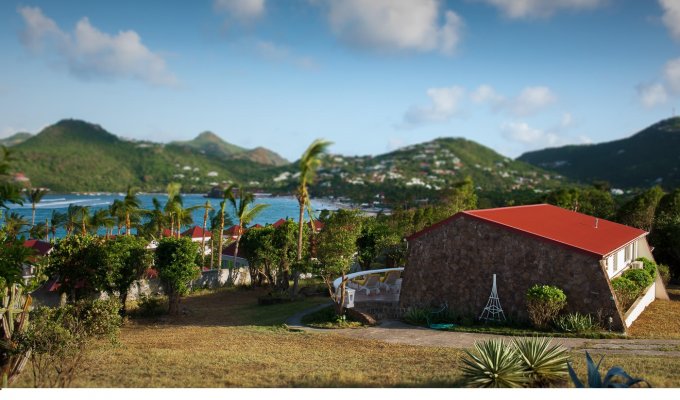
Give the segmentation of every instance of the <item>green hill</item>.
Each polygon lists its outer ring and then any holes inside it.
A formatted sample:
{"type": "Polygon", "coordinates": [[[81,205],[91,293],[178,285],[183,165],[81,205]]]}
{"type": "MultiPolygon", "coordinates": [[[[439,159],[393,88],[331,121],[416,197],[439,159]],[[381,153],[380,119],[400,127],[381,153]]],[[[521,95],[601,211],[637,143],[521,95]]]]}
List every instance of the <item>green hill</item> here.
{"type": "Polygon", "coordinates": [[[0,139],[0,145],[2,145],[8,147],[14,146],[18,144],[23,142],[33,136],[32,135],[32,134],[25,132],[19,132],[6,138],[0,139]]]}
{"type": "Polygon", "coordinates": [[[259,181],[269,175],[266,167],[247,160],[224,160],[204,154],[195,149],[142,141],[125,141],[108,132],[98,125],[76,120],[64,120],[46,128],[38,134],[13,147],[17,160],[17,170],[24,172],[35,186],[44,186],[56,191],[123,191],[129,184],[145,191],[164,191],[167,183],[174,181],[182,183],[184,191],[207,191],[212,185],[227,181],[244,182],[259,181]]]}
{"type": "Polygon", "coordinates": [[[574,145],[535,151],[523,154],[517,160],[525,161],[539,167],[552,170],[572,179],[586,183],[598,180],[608,181],[615,187],[624,188],[647,187],[658,183],[668,189],[680,186],[680,117],[661,121],[625,139],[591,145],[574,145]]]}
{"type": "Polygon", "coordinates": [[[179,141],[171,142],[168,146],[174,146],[193,149],[209,156],[225,159],[236,159],[253,161],[260,164],[267,165],[279,166],[288,164],[289,162],[273,151],[260,147],[250,150],[232,144],[225,141],[213,132],[207,131],[200,134],[192,140],[188,141],[179,141]]]}

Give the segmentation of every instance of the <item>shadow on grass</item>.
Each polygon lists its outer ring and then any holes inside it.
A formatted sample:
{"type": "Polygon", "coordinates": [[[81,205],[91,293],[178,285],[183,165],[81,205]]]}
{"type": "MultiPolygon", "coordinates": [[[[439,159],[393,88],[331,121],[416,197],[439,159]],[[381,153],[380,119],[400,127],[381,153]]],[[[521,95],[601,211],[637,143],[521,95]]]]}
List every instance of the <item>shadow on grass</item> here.
{"type": "Polygon", "coordinates": [[[277,326],[283,324],[288,317],[311,307],[329,301],[327,297],[318,296],[310,297],[304,297],[285,303],[269,305],[258,305],[258,297],[266,295],[268,291],[262,288],[236,288],[233,287],[195,293],[183,298],[180,303],[180,314],[176,316],[164,315],[149,317],[132,316],[131,321],[139,325],[156,325],[160,324],[194,326],[277,326]]]}

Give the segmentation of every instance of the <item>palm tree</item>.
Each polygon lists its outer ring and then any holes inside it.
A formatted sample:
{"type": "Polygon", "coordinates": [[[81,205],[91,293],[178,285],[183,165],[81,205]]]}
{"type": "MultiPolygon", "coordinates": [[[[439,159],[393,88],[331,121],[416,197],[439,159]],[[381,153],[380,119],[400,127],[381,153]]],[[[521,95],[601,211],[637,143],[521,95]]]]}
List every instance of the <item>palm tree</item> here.
{"type": "Polygon", "coordinates": [[[123,200],[123,208],[125,215],[125,219],[126,235],[130,235],[131,225],[131,215],[135,216],[139,213],[141,204],[140,199],[136,195],[131,187],[128,187],[126,195],[123,200]]]}
{"type": "Polygon", "coordinates": [[[90,227],[96,235],[99,229],[102,225],[105,229],[105,238],[108,239],[109,237],[109,229],[112,230],[115,225],[115,219],[110,214],[108,209],[104,208],[103,209],[99,209],[94,212],[91,219],[90,227]]]}
{"type": "Polygon", "coordinates": [[[153,208],[150,210],[143,210],[142,213],[147,219],[147,221],[144,226],[145,235],[153,237],[157,234],[159,239],[162,238],[163,233],[163,229],[166,224],[166,217],[164,213],[163,208],[159,200],[155,196],[152,200],[153,208]]]}
{"type": "Polygon", "coordinates": [[[41,222],[32,225],[29,231],[29,236],[32,238],[39,238],[44,237],[48,234],[49,230],[47,224],[47,219],[46,222],[41,222]]]}
{"type": "Polygon", "coordinates": [[[36,206],[49,191],[42,189],[33,189],[28,191],[27,198],[31,203],[32,207],[32,216],[31,225],[32,227],[35,223],[36,206]]]}
{"type": "Polygon", "coordinates": [[[5,215],[5,222],[4,231],[8,237],[15,238],[24,231],[24,228],[29,225],[28,221],[24,217],[19,214],[15,212],[11,212],[5,215]]]}
{"type": "Polygon", "coordinates": [[[125,214],[124,205],[122,201],[116,198],[109,207],[109,213],[112,217],[116,219],[117,235],[120,235],[122,227],[125,223],[125,214]]]}
{"type": "Polygon", "coordinates": [[[217,270],[221,269],[222,265],[222,257],[223,239],[223,235],[225,223],[225,209],[227,201],[234,198],[233,194],[233,190],[236,186],[232,184],[225,189],[223,193],[223,199],[220,203],[220,214],[219,212],[220,220],[220,225],[218,239],[218,263],[217,270]]]}
{"type": "Polygon", "coordinates": [[[201,267],[205,267],[205,235],[208,217],[209,211],[214,209],[213,208],[211,204],[207,199],[203,207],[204,209],[204,213],[202,229],[203,229],[202,234],[201,243],[202,259],[202,263],[201,267]]]}
{"type": "MultiPolygon", "coordinates": [[[[172,182],[167,185],[167,191],[168,199],[164,209],[170,221],[170,230],[171,236],[175,236],[174,226],[175,228],[175,221],[183,205],[183,201],[180,192],[181,188],[181,184],[174,182],[172,182]]],[[[177,236],[179,236],[179,232],[177,232],[177,236]]]]}
{"type": "Polygon", "coordinates": [[[90,214],[91,206],[79,206],[76,216],[77,220],[77,227],[80,231],[81,235],[83,236],[87,235],[88,231],[88,227],[90,227],[92,222],[90,214]]]}
{"type": "Polygon", "coordinates": [[[236,266],[236,260],[238,252],[240,240],[244,230],[244,226],[252,222],[252,220],[266,208],[269,206],[266,204],[254,204],[255,199],[252,193],[239,190],[239,195],[238,199],[231,194],[228,199],[231,204],[238,222],[238,228],[234,254],[233,259],[233,265],[236,266]]]}
{"type": "Polygon", "coordinates": [[[309,204],[309,195],[307,186],[313,182],[317,169],[321,163],[321,155],[326,152],[327,148],[333,143],[322,139],[316,139],[306,150],[301,157],[299,165],[300,169],[300,179],[297,194],[297,198],[299,205],[298,247],[297,256],[297,260],[301,262],[302,256],[302,243],[304,211],[305,207],[309,204]]]}
{"type": "Polygon", "coordinates": [[[50,217],[49,222],[49,230],[52,234],[53,239],[56,238],[56,232],[59,227],[64,226],[67,220],[67,215],[63,213],[58,212],[55,210],[53,210],[50,217]]]}
{"type": "Polygon", "coordinates": [[[80,209],[83,207],[78,205],[70,204],[67,210],[66,214],[66,218],[64,224],[66,230],[67,236],[70,236],[74,231],[78,225],[80,220],[81,213],[80,209]]]}

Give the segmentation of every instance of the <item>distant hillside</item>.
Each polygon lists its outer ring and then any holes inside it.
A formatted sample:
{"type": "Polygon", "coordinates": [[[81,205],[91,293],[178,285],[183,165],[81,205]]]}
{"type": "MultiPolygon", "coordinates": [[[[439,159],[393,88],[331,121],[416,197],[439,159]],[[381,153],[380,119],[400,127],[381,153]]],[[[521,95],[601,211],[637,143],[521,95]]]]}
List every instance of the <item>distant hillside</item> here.
{"type": "Polygon", "coordinates": [[[14,146],[25,141],[31,137],[32,137],[32,134],[25,132],[19,132],[6,138],[0,139],[0,145],[2,145],[8,147],[14,146]]]}
{"type": "Polygon", "coordinates": [[[667,188],[674,188],[680,186],[680,118],[676,117],[659,122],[628,138],[594,145],[574,145],[535,151],[523,154],[518,160],[525,161],[539,167],[552,170],[572,179],[587,183],[596,180],[604,180],[609,182],[615,187],[623,188],[644,187],[659,184],[667,188]]]}
{"type": "Polygon", "coordinates": [[[188,141],[179,141],[171,142],[168,146],[174,146],[193,149],[210,156],[226,159],[236,159],[247,160],[266,165],[279,166],[288,164],[289,162],[276,153],[265,148],[261,147],[251,150],[246,149],[227,142],[211,131],[207,131],[200,134],[192,140],[188,141]]]}
{"type": "Polygon", "coordinates": [[[270,175],[266,167],[247,160],[225,160],[204,154],[198,150],[142,141],[138,142],[121,140],[98,125],[76,120],[63,120],[14,147],[17,160],[16,167],[30,178],[33,185],[47,187],[55,191],[123,191],[129,184],[145,191],[164,191],[167,183],[174,181],[182,183],[184,191],[207,191],[212,185],[230,181],[245,183],[258,181],[270,175]]]}
{"type": "MultiPolygon", "coordinates": [[[[353,156],[331,155],[327,156],[318,172],[316,182],[313,188],[314,195],[346,196],[369,203],[383,199],[388,202],[411,201],[415,199],[436,197],[467,177],[471,177],[479,192],[502,192],[519,191],[540,192],[557,187],[564,182],[558,174],[551,173],[523,162],[509,159],[478,143],[460,138],[441,138],[432,141],[402,148],[389,153],[377,156],[353,156]]],[[[275,185],[285,185],[292,190],[297,182],[296,170],[292,167],[280,169],[281,173],[273,180],[275,185]]]]}

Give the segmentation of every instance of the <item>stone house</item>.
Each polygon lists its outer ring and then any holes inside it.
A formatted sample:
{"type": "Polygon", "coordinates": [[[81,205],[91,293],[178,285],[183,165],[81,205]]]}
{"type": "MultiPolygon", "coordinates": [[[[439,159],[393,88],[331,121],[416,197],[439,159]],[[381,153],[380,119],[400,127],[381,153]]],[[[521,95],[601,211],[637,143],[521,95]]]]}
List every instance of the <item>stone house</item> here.
{"type": "Polygon", "coordinates": [[[647,292],[643,304],[639,301],[628,310],[622,310],[615,299],[610,281],[632,266],[633,261],[640,256],[653,259],[645,231],[546,204],[532,205],[460,212],[409,237],[407,262],[403,277],[400,299],[402,309],[413,306],[430,307],[447,303],[450,309],[459,314],[478,317],[487,303],[491,290],[493,273],[497,275],[497,289],[501,305],[507,317],[514,320],[528,320],[524,295],[530,287],[536,284],[546,284],[560,287],[566,294],[568,303],[566,311],[593,314],[611,321],[612,329],[624,331],[647,305],[656,298],[668,298],[659,277],[647,292]]]}

